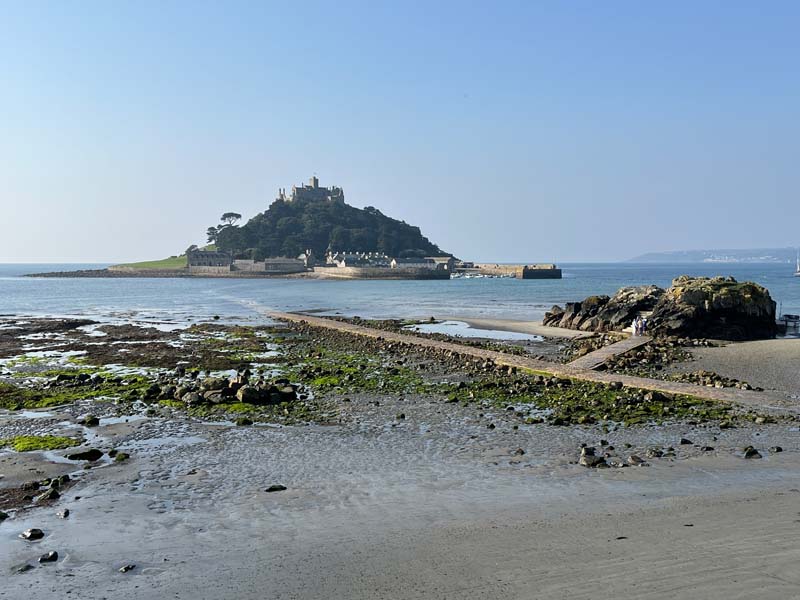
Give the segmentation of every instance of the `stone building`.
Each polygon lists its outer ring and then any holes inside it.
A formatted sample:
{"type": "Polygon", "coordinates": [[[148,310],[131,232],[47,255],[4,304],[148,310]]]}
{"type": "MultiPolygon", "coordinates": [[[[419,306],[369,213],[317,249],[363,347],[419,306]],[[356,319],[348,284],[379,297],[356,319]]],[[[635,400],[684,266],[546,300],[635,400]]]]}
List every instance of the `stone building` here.
{"type": "Polygon", "coordinates": [[[194,250],[187,253],[187,266],[190,272],[197,273],[223,273],[230,272],[233,262],[232,257],[228,253],[216,251],[194,250]]]}
{"type": "Polygon", "coordinates": [[[313,176],[306,185],[292,187],[291,194],[287,196],[285,188],[279,189],[278,199],[288,202],[299,200],[338,202],[344,202],[344,196],[343,189],[339,187],[333,186],[329,188],[319,186],[319,181],[317,177],[313,176]]]}
{"type": "Polygon", "coordinates": [[[408,269],[437,269],[441,267],[431,258],[396,258],[391,260],[390,267],[393,269],[403,268],[408,269]]]}
{"type": "Polygon", "coordinates": [[[344,267],[377,267],[390,268],[391,259],[386,254],[375,252],[329,252],[326,258],[326,264],[331,266],[344,267]]]}
{"type": "Polygon", "coordinates": [[[425,258],[432,260],[438,265],[442,265],[441,269],[442,268],[450,272],[454,271],[456,264],[456,259],[452,256],[434,256],[425,258]]]}
{"type": "Polygon", "coordinates": [[[252,259],[237,259],[233,261],[232,270],[234,271],[258,273],[287,274],[303,272],[306,268],[304,262],[298,259],[286,257],[277,257],[273,258],[268,258],[262,261],[256,261],[252,259]]]}

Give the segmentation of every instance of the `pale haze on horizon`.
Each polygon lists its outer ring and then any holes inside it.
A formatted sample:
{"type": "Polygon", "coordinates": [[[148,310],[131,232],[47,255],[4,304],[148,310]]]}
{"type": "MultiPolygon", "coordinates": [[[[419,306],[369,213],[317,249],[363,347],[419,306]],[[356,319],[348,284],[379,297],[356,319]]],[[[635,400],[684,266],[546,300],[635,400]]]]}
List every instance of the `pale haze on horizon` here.
{"type": "Polygon", "coordinates": [[[228,210],[250,217],[266,209],[278,192],[318,174],[321,184],[343,186],[348,204],[370,206],[420,227],[433,242],[463,258],[498,261],[624,260],[649,251],[713,248],[782,247],[800,245],[797,232],[800,140],[799,4],[790,2],[556,3],[394,3],[345,1],[334,3],[44,2],[4,4],[0,16],[0,200],[5,228],[0,254],[1,262],[114,262],[160,258],[205,241],[204,231],[228,210]]]}

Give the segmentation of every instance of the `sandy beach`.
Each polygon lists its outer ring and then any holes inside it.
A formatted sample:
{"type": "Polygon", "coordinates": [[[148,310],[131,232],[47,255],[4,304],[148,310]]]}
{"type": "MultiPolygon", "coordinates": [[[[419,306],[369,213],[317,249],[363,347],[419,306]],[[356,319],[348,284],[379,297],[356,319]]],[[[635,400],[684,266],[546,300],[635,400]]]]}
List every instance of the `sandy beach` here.
{"type": "Polygon", "coordinates": [[[728,377],[735,377],[768,390],[778,391],[793,399],[800,399],[800,339],[776,339],[727,344],[719,347],[693,349],[695,361],[674,367],[675,373],[701,369],[715,372],[728,377]]]}
{"type": "Polygon", "coordinates": [[[119,446],[133,451],[136,460],[119,468],[101,470],[65,494],[59,505],[71,508],[69,519],[58,519],[55,508],[33,511],[3,523],[1,568],[6,572],[51,548],[64,558],[57,564],[6,578],[0,597],[19,598],[34,590],[37,597],[126,598],[571,598],[632,597],[663,598],[792,597],[800,593],[794,566],[797,560],[798,436],[784,431],[688,432],[686,427],[606,434],[597,428],[539,431],[534,428],[513,430],[503,414],[491,415],[499,427],[490,433],[473,411],[455,409],[444,417],[440,404],[416,398],[373,406],[371,398],[351,398],[351,423],[341,427],[249,428],[173,423],[168,432],[155,419],[138,424],[119,446]],[[718,444],[712,456],[683,446],[674,460],[652,461],[652,466],[592,472],[573,463],[579,442],[593,443],[604,434],[612,444],[676,444],[681,435],[694,435],[696,444],[718,444]],[[736,455],[736,447],[757,440],[758,444],[790,443],[782,453],[749,462],[736,455]],[[47,537],[36,544],[15,539],[27,527],[42,527],[47,537]],[[288,490],[266,494],[265,486],[280,481],[288,490]],[[405,422],[392,428],[395,411],[405,410],[405,422]],[[117,572],[125,564],[137,565],[130,574],[117,572]]]}

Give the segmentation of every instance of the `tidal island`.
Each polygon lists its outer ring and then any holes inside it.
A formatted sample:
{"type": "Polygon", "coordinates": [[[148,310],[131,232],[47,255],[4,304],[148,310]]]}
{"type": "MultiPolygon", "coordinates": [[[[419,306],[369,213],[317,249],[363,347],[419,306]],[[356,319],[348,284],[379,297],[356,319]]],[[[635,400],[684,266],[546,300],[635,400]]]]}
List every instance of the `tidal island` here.
{"type": "Polygon", "coordinates": [[[436,279],[497,277],[525,279],[561,279],[561,270],[554,264],[498,264],[463,261],[443,250],[422,234],[420,228],[390,217],[370,205],[362,209],[345,204],[343,188],[335,186],[322,187],[315,175],[306,185],[294,186],[288,194],[282,187],[268,209],[241,225],[242,214],[225,211],[219,223],[206,229],[207,245],[191,245],[183,253],[160,260],[115,265],[108,268],[36,274],[37,277],[230,277],[234,278],[295,277],[338,279],[436,279]]]}

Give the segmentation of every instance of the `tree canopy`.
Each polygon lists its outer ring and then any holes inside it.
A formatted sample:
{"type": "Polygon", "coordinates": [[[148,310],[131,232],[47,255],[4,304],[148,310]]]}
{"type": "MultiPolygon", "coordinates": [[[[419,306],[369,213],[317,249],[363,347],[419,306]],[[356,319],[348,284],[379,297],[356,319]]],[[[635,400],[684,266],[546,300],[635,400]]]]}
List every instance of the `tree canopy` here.
{"type": "Polygon", "coordinates": [[[257,215],[241,226],[230,224],[215,229],[215,241],[219,250],[230,252],[238,257],[260,259],[277,256],[296,256],[308,249],[312,250],[316,256],[323,256],[330,250],[337,251],[382,252],[392,256],[423,256],[447,254],[421,234],[419,228],[384,215],[374,207],[359,209],[341,202],[298,199],[291,201],[276,199],[266,211],[257,215]]]}

